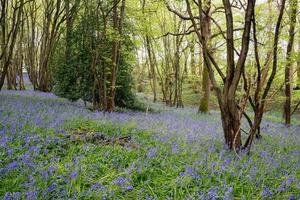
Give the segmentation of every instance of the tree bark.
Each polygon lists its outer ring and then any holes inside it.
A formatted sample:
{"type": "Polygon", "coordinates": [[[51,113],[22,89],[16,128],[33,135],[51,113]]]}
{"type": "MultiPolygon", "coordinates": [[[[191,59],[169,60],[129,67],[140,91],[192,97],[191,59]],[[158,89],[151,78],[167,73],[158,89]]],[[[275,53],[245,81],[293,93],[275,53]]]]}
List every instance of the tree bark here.
{"type": "Polygon", "coordinates": [[[286,59],[287,62],[285,68],[285,98],[284,111],[285,123],[288,127],[291,123],[291,103],[292,93],[291,78],[292,74],[291,73],[292,61],[291,56],[293,49],[294,41],[295,29],[297,13],[297,0],[290,0],[289,5],[289,10],[290,8],[289,15],[290,20],[289,35],[288,44],[287,48],[286,59]]]}
{"type": "MultiPolygon", "coordinates": [[[[201,113],[207,113],[209,110],[210,87],[210,82],[208,68],[206,63],[204,63],[204,65],[202,73],[202,95],[198,112],[201,113]]],[[[203,10],[204,14],[202,16],[202,27],[201,29],[203,38],[209,48],[210,44],[211,30],[210,9],[210,4],[211,4],[210,0],[207,0],[204,2],[205,6],[203,10]]]]}
{"type": "Polygon", "coordinates": [[[7,10],[8,2],[5,0],[3,0],[2,3],[1,7],[3,8],[1,12],[1,22],[2,38],[3,36],[2,41],[5,46],[2,50],[0,57],[3,64],[0,80],[0,90],[1,90],[4,84],[5,78],[8,72],[9,66],[10,66],[12,57],[14,52],[15,44],[17,37],[18,33],[19,25],[21,21],[21,16],[23,8],[25,3],[24,0],[21,0],[14,5],[13,8],[12,14],[11,29],[9,30],[9,34],[6,34],[7,28],[7,23],[6,19],[8,18],[8,14],[7,10]]]}
{"type": "MultiPolygon", "coordinates": [[[[263,90],[261,95],[260,96],[261,85],[258,84],[257,88],[256,86],[256,93],[254,111],[255,111],[254,126],[252,126],[248,137],[243,147],[245,149],[249,152],[253,141],[254,136],[256,133],[262,120],[263,115],[264,113],[265,101],[266,99],[274,79],[277,72],[277,63],[279,36],[280,36],[282,20],[284,12],[286,1],[287,0],[282,0],[282,2],[280,8],[280,12],[277,19],[275,31],[274,35],[273,50],[273,56],[272,71],[269,77],[264,90],[263,90]]],[[[258,51],[256,47],[255,49],[256,57],[258,57],[258,51]]],[[[259,60],[260,59],[256,58],[256,60],[259,70],[259,60]]],[[[256,37],[256,31],[254,27],[254,37],[255,39],[256,37]]],[[[256,38],[255,40],[255,44],[257,45],[257,43],[256,38]]],[[[255,24],[255,19],[253,22],[254,26],[255,24]]]]}
{"type": "Polygon", "coordinates": [[[297,85],[296,87],[299,91],[300,89],[300,32],[298,32],[298,48],[297,63],[297,70],[296,68],[297,72],[297,85]]]}
{"type": "MultiPolygon", "coordinates": [[[[106,111],[111,112],[115,111],[115,103],[116,87],[116,83],[118,68],[118,62],[120,51],[121,45],[121,41],[120,43],[119,39],[115,38],[113,43],[112,52],[112,63],[110,79],[110,85],[108,90],[107,101],[107,106],[106,111]]],[[[125,5],[126,1],[122,0],[120,10],[120,16],[119,18],[118,10],[118,6],[114,6],[113,11],[113,28],[118,35],[121,36],[123,31],[123,25],[125,14],[125,5]]],[[[118,4],[118,0],[114,0],[114,5],[118,4]]]]}
{"type": "Polygon", "coordinates": [[[44,13],[43,24],[43,31],[41,40],[39,64],[38,79],[39,84],[37,89],[44,92],[50,92],[52,89],[52,78],[51,71],[49,68],[49,63],[52,51],[57,40],[59,32],[60,26],[65,19],[62,12],[64,8],[63,6],[62,0],[54,0],[56,1],[45,0],[44,9],[45,9],[44,13]]]}
{"type": "Polygon", "coordinates": [[[26,39],[28,41],[25,41],[26,45],[25,56],[25,62],[26,68],[30,82],[31,82],[35,91],[38,87],[38,68],[39,68],[37,59],[39,54],[38,48],[39,50],[38,44],[36,44],[36,39],[38,36],[38,34],[36,30],[37,17],[37,13],[38,9],[37,8],[36,1],[31,1],[33,2],[29,2],[28,9],[25,10],[25,14],[27,18],[26,21],[26,32],[27,30],[26,39]]]}
{"type": "Polygon", "coordinates": [[[156,73],[154,59],[153,57],[156,55],[152,54],[150,39],[148,35],[146,37],[146,46],[148,57],[150,69],[150,79],[152,79],[152,84],[153,98],[153,102],[156,102],[157,100],[157,90],[156,73]]]}

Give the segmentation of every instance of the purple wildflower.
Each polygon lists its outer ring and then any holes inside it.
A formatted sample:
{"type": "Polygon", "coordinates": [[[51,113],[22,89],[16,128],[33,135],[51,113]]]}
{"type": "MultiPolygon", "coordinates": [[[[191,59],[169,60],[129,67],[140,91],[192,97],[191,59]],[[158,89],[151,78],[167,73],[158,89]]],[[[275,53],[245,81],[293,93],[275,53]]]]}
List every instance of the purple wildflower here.
{"type": "Polygon", "coordinates": [[[127,186],[126,190],[127,189],[129,191],[133,190],[133,187],[134,186],[131,185],[127,186]]]}
{"type": "Polygon", "coordinates": [[[155,148],[150,148],[148,151],[147,156],[146,154],[147,158],[154,158],[155,157],[157,153],[157,149],[155,148]]]}
{"type": "Polygon", "coordinates": [[[94,190],[101,186],[101,183],[99,182],[96,183],[91,186],[91,189],[94,190]]]}
{"type": "Polygon", "coordinates": [[[55,190],[56,187],[55,184],[53,184],[51,185],[47,188],[48,193],[49,192],[50,192],[54,190],[55,190]]]}
{"type": "Polygon", "coordinates": [[[76,171],[71,172],[71,176],[70,174],[71,178],[72,179],[76,179],[78,175],[78,172],[76,171]]]}
{"type": "Polygon", "coordinates": [[[31,192],[28,192],[26,193],[27,197],[27,199],[33,200],[37,198],[37,192],[29,191],[31,192]]]}
{"type": "Polygon", "coordinates": [[[124,177],[119,177],[113,182],[117,185],[122,186],[126,184],[127,183],[127,179],[124,177]]]}
{"type": "Polygon", "coordinates": [[[272,197],[273,194],[268,187],[264,186],[266,187],[263,188],[262,195],[263,198],[272,197]]]}
{"type": "Polygon", "coordinates": [[[176,145],[174,147],[173,145],[172,152],[174,154],[176,154],[178,149],[176,145]]]}
{"type": "Polygon", "coordinates": [[[13,170],[19,166],[19,163],[16,161],[14,161],[8,164],[9,171],[13,170]]]}

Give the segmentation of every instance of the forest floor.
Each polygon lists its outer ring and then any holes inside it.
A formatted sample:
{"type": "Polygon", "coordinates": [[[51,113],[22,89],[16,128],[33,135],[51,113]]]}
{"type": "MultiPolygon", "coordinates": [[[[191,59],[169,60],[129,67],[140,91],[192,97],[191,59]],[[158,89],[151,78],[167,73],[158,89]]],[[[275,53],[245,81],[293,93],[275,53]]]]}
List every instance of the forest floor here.
{"type": "Polygon", "coordinates": [[[216,110],[206,115],[198,115],[195,108],[174,109],[155,104],[151,104],[155,112],[147,113],[126,111],[121,113],[114,113],[92,112],[84,107],[82,102],[69,102],[50,93],[42,93],[30,91],[1,91],[0,96],[0,198],[11,199],[168,199],[300,199],[300,128],[297,124],[288,128],[281,124],[279,115],[269,113],[262,125],[262,131],[263,139],[255,141],[251,155],[237,155],[224,149],[223,142],[223,136],[219,114],[216,110]]]}

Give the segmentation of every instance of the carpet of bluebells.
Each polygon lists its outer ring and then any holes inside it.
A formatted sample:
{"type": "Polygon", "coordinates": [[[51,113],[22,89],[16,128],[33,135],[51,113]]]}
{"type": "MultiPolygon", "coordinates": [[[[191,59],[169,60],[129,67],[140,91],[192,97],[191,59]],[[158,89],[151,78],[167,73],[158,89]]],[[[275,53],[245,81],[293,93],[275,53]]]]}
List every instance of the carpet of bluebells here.
{"type": "Polygon", "coordinates": [[[50,93],[42,93],[30,91],[17,92],[3,91],[0,94],[0,198],[7,199],[300,199],[300,126],[286,128],[280,123],[265,120],[262,125],[263,140],[255,141],[251,155],[237,155],[226,150],[223,145],[223,136],[218,112],[212,112],[207,115],[197,115],[195,109],[187,108],[178,110],[164,108],[156,104],[156,113],[129,112],[113,113],[92,112],[86,108],[82,102],[71,102],[57,97],[50,93]],[[127,136],[131,137],[130,145],[121,146],[117,144],[103,145],[79,141],[70,140],[70,134],[82,129],[97,132],[110,137],[127,136]]]}

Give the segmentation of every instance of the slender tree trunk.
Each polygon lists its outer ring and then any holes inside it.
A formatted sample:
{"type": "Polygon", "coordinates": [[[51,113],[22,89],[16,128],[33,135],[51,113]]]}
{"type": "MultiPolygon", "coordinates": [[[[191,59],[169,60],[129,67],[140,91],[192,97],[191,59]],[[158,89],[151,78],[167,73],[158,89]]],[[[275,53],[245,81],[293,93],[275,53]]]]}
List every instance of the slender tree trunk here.
{"type": "Polygon", "coordinates": [[[195,54],[195,42],[194,37],[190,45],[191,59],[191,63],[190,61],[191,65],[191,75],[194,76],[196,75],[196,69],[195,54]]]}
{"type": "Polygon", "coordinates": [[[150,76],[151,74],[150,78],[152,79],[152,84],[153,98],[153,102],[156,102],[157,100],[157,90],[156,73],[154,59],[155,54],[152,54],[151,47],[150,39],[148,35],[146,37],[146,46],[148,57],[150,69],[150,76]]]}
{"type": "MultiPolygon", "coordinates": [[[[264,112],[265,102],[276,74],[277,72],[277,65],[278,59],[277,61],[278,55],[278,46],[281,29],[282,20],[284,12],[286,1],[287,0],[282,0],[280,11],[276,24],[275,33],[274,32],[273,52],[273,56],[272,71],[269,77],[264,90],[261,95],[256,95],[262,97],[257,98],[255,107],[254,112],[255,110],[255,116],[256,120],[254,122],[254,126],[251,127],[251,130],[248,137],[246,142],[245,143],[243,148],[248,150],[247,151],[249,152],[253,141],[254,136],[256,133],[259,127],[263,117],[264,112]]],[[[260,86],[256,88],[256,93],[259,94],[260,88],[261,90],[260,86]]],[[[254,38],[256,38],[256,34],[254,29],[254,38]]],[[[256,48],[256,53],[258,56],[258,52],[256,48]]]]}
{"type": "MultiPolygon", "coordinates": [[[[19,47],[19,62],[17,68],[17,72],[19,79],[19,90],[25,90],[25,86],[23,77],[23,73],[24,57],[24,51],[23,47],[24,35],[24,21],[22,21],[21,26],[21,31],[20,35],[18,49],[19,47]]],[[[24,11],[22,11],[22,15],[24,16],[24,11]]]]}
{"type": "Polygon", "coordinates": [[[296,68],[297,72],[297,85],[296,87],[299,91],[300,89],[300,32],[298,32],[298,48],[297,63],[297,70],[296,68]]]}
{"type": "Polygon", "coordinates": [[[39,54],[38,47],[36,43],[37,34],[36,29],[37,11],[38,11],[35,0],[31,2],[29,2],[28,9],[29,10],[25,10],[25,15],[27,16],[26,25],[27,36],[25,55],[25,64],[29,79],[33,86],[33,87],[35,91],[38,87],[38,65],[37,58],[39,54]]]}
{"type": "Polygon", "coordinates": [[[49,63],[54,46],[57,41],[59,33],[60,26],[65,19],[62,15],[64,14],[63,9],[64,9],[62,0],[45,0],[44,6],[45,12],[44,10],[43,29],[42,37],[41,41],[39,66],[38,79],[39,82],[38,87],[39,90],[45,92],[50,92],[52,89],[52,77],[51,70],[49,67],[49,63]]]}
{"type": "Polygon", "coordinates": [[[169,105],[173,103],[169,100],[171,99],[170,95],[171,93],[172,79],[170,75],[170,61],[170,47],[169,36],[165,37],[167,38],[163,38],[164,54],[165,56],[164,61],[165,63],[163,73],[165,77],[165,85],[164,89],[165,93],[165,99],[166,105],[169,105]]]}
{"type": "MultiPolygon", "coordinates": [[[[108,98],[107,107],[106,111],[111,112],[115,111],[115,102],[116,88],[116,84],[118,68],[118,62],[120,54],[121,42],[116,38],[115,38],[113,43],[112,54],[112,64],[110,80],[110,86],[107,97],[108,98]]],[[[125,14],[125,5],[126,1],[122,0],[121,4],[120,13],[120,17],[118,14],[118,6],[114,6],[113,11],[113,27],[116,32],[121,36],[122,35],[123,25],[125,14]]],[[[114,5],[118,4],[118,0],[114,0],[114,5]]]]}
{"type": "Polygon", "coordinates": [[[73,22],[70,7],[70,0],[65,0],[65,4],[66,22],[66,40],[65,57],[65,64],[67,68],[70,65],[71,53],[72,33],[72,31],[73,25],[72,20],[73,22]]]}

